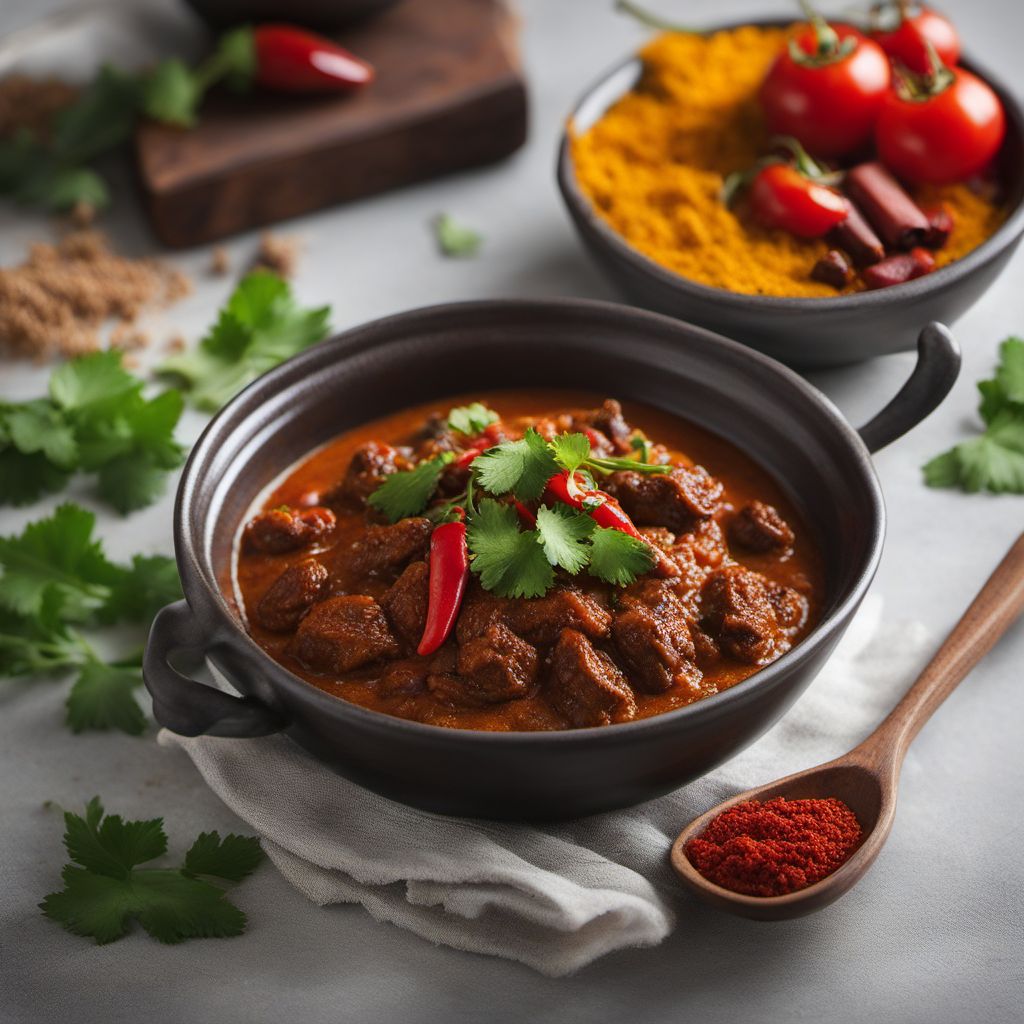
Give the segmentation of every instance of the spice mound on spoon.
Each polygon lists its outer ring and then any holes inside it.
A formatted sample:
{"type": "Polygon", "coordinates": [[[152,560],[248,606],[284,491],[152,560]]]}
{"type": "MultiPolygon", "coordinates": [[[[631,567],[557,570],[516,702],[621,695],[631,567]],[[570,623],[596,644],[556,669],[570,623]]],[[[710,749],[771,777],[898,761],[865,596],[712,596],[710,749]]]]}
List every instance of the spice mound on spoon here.
{"type": "Polygon", "coordinates": [[[1024,610],[1024,534],[1014,544],[925,669],[890,714],[868,738],[850,752],[834,760],[744,792],[719,804],[692,821],[680,834],[671,848],[671,864],[684,884],[706,902],[745,917],[769,921],[797,917],[825,907],[849,890],[868,870],[887,839],[894,821],[900,769],[908,747],[926,721],[1024,610]]]}

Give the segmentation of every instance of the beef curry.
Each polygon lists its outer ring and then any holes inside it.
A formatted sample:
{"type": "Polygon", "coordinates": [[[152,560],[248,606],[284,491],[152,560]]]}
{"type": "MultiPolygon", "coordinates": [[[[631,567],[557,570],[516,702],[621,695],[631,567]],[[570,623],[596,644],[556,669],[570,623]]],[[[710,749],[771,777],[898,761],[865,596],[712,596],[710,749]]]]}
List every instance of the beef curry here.
{"type": "Polygon", "coordinates": [[[607,725],[667,712],[728,688],[779,657],[804,636],[817,617],[823,582],[820,559],[794,510],[768,475],[734,446],[692,425],[648,407],[569,392],[494,392],[410,409],[345,433],[312,454],[279,482],[240,532],[234,582],[248,630],[269,655],[318,688],[368,709],[435,725],[493,731],[547,730],[607,725]]]}

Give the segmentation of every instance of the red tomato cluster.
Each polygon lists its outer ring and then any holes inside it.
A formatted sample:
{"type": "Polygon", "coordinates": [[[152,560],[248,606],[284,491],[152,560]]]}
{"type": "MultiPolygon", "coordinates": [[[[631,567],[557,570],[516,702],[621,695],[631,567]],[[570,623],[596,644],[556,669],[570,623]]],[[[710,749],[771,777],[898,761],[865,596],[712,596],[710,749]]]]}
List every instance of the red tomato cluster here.
{"type": "Polygon", "coordinates": [[[947,183],[966,179],[983,170],[998,152],[1005,134],[1005,115],[998,97],[985,82],[956,64],[961,53],[957,31],[948,19],[929,8],[902,0],[889,0],[888,7],[898,20],[865,33],[848,25],[831,25],[812,11],[809,27],[798,34],[774,62],[758,94],[770,132],[795,137],[812,155],[832,159],[854,156],[874,145],[880,158],[899,176],[913,183],[947,183]]]}

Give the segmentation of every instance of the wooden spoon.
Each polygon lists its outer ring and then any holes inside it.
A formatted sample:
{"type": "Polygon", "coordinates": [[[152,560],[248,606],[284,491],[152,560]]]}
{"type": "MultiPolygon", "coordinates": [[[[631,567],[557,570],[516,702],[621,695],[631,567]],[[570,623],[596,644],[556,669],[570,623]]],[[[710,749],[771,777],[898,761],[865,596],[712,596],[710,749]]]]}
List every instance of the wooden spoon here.
{"type": "Polygon", "coordinates": [[[900,702],[869,737],[850,752],[834,760],[744,792],[721,803],[692,821],[681,833],[671,848],[671,863],[684,884],[705,901],[739,915],[764,921],[791,918],[818,910],[840,897],[864,875],[883,847],[893,824],[900,770],[907,749],[925,722],[1024,610],[1024,534],[1009,551],[940,648],[900,702]],[[865,838],[853,855],[835,872],[807,888],[776,897],[756,897],[734,893],[703,878],[683,852],[689,840],[701,834],[712,819],[739,802],[751,800],[765,801],[779,797],[790,799],[835,797],[845,802],[859,819],[865,838]]]}

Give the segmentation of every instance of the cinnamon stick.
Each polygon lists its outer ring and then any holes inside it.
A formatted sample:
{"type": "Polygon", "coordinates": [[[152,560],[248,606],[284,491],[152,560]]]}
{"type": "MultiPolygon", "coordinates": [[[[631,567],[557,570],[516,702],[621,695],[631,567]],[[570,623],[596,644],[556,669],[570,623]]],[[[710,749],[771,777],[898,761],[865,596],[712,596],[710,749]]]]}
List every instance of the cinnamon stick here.
{"type": "Polygon", "coordinates": [[[862,276],[867,287],[872,290],[893,286],[918,278],[933,271],[936,265],[934,256],[926,249],[917,246],[909,252],[894,254],[864,270],[862,276]]]}
{"type": "Polygon", "coordinates": [[[842,252],[832,249],[816,263],[811,272],[811,279],[831,285],[839,291],[848,284],[852,270],[842,252]]]}
{"type": "Polygon", "coordinates": [[[825,239],[833,247],[844,250],[858,269],[868,266],[884,258],[885,249],[883,244],[855,204],[850,201],[848,217],[830,230],[825,239]]]}
{"type": "Polygon", "coordinates": [[[945,245],[954,227],[954,220],[951,212],[944,205],[926,212],[930,227],[924,243],[929,249],[940,249],[945,245]]]}
{"type": "Polygon", "coordinates": [[[930,228],[928,218],[887,169],[878,161],[860,164],[848,172],[844,184],[845,190],[850,198],[860,209],[883,241],[892,248],[908,250],[924,243],[930,228]]]}

